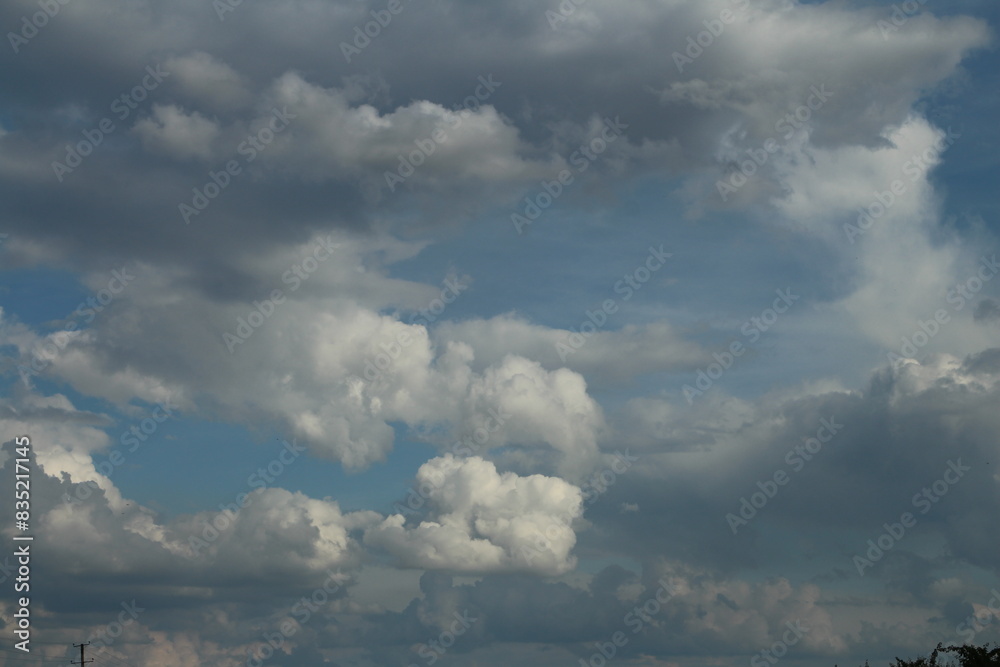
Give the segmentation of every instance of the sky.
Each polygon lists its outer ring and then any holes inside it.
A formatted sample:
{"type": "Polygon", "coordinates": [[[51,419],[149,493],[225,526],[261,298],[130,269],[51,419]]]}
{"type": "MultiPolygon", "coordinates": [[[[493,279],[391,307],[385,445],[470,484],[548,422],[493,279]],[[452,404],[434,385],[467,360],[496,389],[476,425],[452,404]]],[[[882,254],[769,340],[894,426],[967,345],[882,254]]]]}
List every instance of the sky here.
{"type": "Polygon", "coordinates": [[[1000,278],[997,205],[1000,5],[986,0],[841,0],[502,0],[8,0],[0,15],[0,435],[4,498],[0,506],[0,667],[70,664],[84,641],[95,665],[421,667],[528,665],[566,667],[822,667],[884,664],[950,644],[1000,642],[1000,278]],[[28,498],[14,496],[17,474],[31,476],[28,498]],[[27,544],[30,575],[17,571],[27,544]]]}

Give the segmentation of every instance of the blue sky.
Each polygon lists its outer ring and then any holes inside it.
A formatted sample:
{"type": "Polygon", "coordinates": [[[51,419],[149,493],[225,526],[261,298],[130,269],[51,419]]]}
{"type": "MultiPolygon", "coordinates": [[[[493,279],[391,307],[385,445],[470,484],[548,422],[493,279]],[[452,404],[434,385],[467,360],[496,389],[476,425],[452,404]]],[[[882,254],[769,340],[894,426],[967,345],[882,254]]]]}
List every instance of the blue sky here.
{"type": "MultiPolygon", "coordinates": [[[[981,0],[947,3],[692,0],[395,4],[363,1],[219,4],[105,1],[63,5],[32,32],[37,3],[18,0],[0,10],[7,33],[0,111],[0,418],[6,475],[17,436],[33,439],[33,651],[15,648],[7,596],[0,604],[5,634],[0,664],[51,664],[76,657],[67,646],[91,639],[98,658],[117,664],[252,665],[595,665],[594,652],[620,629],[628,636],[608,662],[622,667],[757,664],[768,650],[790,667],[864,664],[926,654],[938,643],[999,641],[997,392],[1000,297],[997,262],[997,6],[981,0]],[[109,644],[107,630],[132,599],[145,609],[109,644]],[[657,609],[633,634],[629,611],[654,602],[657,609]],[[515,217],[546,197],[552,200],[529,225],[515,217]],[[293,603],[322,596],[307,619],[293,603]],[[665,580],[674,592],[662,605],[655,596],[665,580]],[[788,623],[810,628],[788,644],[788,623]],[[450,631],[455,646],[432,649],[450,631]]],[[[2,515],[5,540],[15,535],[13,507],[2,515]]]]}

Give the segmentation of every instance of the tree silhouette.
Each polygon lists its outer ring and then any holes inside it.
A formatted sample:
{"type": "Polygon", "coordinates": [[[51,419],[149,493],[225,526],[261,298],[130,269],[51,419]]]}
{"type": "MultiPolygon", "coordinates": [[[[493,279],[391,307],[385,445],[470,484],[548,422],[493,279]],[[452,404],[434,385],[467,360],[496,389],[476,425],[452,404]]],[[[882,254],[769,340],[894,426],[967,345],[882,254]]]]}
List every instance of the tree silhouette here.
{"type": "MultiPolygon", "coordinates": [[[[938,655],[944,653],[957,653],[959,667],[1000,667],[1000,646],[990,649],[988,644],[982,646],[962,645],[951,645],[946,647],[940,642],[927,659],[923,657],[912,660],[903,660],[897,657],[895,664],[889,667],[938,667],[938,655]]],[[[864,667],[868,667],[867,660],[864,667]]]]}

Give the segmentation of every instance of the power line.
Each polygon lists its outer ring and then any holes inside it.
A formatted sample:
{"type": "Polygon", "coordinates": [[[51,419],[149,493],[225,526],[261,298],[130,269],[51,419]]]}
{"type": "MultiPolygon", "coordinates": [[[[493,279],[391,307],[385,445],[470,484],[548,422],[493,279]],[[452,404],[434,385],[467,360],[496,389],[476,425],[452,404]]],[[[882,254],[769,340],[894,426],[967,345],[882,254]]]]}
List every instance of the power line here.
{"type": "MultiPolygon", "coordinates": [[[[51,665],[58,664],[66,665],[67,661],[66,658],[47,657],[26,655],[22,652],[11,649],[0,647],[0,653],[7,654],[0,656],[4,661],[17,662],[32,662],[36,664],[42,663],[51,665]]],[[[103,653],[102,658],[105,658],[124,667],[131,667],[131,664],[120,658],[109,651],[103,653]]],[[[58,642],[39,642],[49,646],[61,644],[58,642]]],[[[74,665],[78,665],[80,661],[68,661],[74,665]]],[[[87,659],[86,663],[95,662],[95,659],[87,659]]],[[[82,645],[74,645],[74,647],[79,647],[82,645]]],[[[99,655],[103,651],[98,651],[99,655]]]]}
{"type": "Polygon", "coordinates": [[[82,667],[85,667],[86,663],[95,661],[93,659],[89,660],[85,660],[84,654],[86,646],[90,645],[90,641],[79,645],[74,645],[74,647],[80,647],[80,652],[81,658],[79,662],[71,661],[71,664],[78,664],[82,667]]]}
{"type": "MultiPolygon", "coordinates": [[[[130,664],[115,655],[110,650],[103,654],[103,658],[109,659],[114,662],[125,667],[130,667],[130,664]]],[[[104,648],[109,648],[108,646],[104,648]]]]}

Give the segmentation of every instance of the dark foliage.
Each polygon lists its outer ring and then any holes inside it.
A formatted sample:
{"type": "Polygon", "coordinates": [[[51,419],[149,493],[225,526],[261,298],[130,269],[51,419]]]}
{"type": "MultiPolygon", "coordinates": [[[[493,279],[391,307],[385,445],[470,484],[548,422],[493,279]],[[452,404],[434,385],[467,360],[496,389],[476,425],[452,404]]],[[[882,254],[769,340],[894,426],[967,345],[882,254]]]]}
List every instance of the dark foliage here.
{"type": "MultiPolygon", "coordinates": [[[[954,653],[957,657],[957,667],[1000,667],[1000,645],[990,650],[988,644],[981,647],[968,645],[957,646],[959,645],[944,646],[940,642],[927,659],[923,657],[912,660],[903,660],[897,657],[895,663],[889,667],[939,667],[938,658],[942,653],[954,653]]],[[[953,661],[941,664],[941,667],[956,665],[953,661]]]]}

